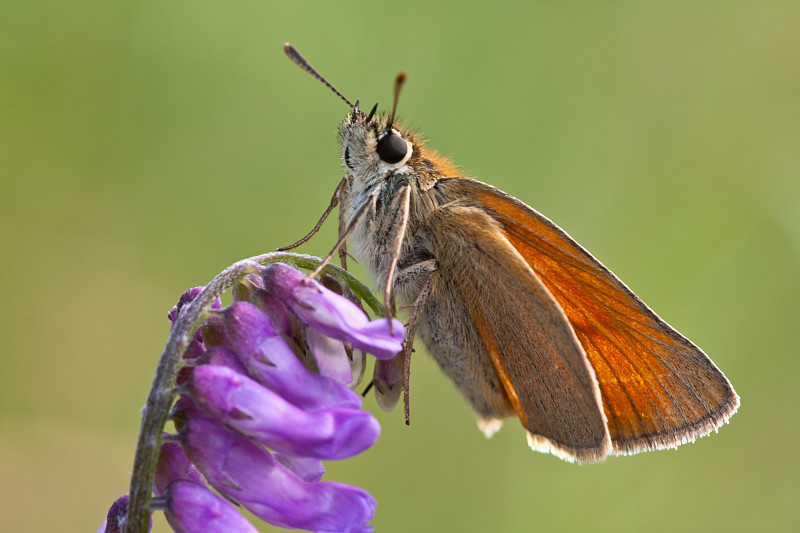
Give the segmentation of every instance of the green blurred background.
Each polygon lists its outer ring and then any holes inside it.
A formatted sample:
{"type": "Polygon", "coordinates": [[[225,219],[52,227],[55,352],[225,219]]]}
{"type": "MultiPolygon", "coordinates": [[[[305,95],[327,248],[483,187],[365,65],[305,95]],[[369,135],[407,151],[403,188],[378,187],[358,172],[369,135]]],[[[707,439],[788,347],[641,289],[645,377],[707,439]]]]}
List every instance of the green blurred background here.
{"type": "MultiPolygon", "coordinates": [[[[471,175],[496,185],[551,217],[610,267],[656,311],[706,350],[732,381],[744,403],[730,425],[692,445],[583,467],[529,451],[521,427],[511,420],[491,441],[479,434],[468,406],[422,351],[416,355],[412,375],[412,426],[404,427],[400,411],[385,415],[368,399],[384,428],[378,444],[362,456],[329,466],[330,478],[366,487],[378,498],[377,531],[785,531],[798,529],[800,413],[798,406],[800,277],[800,2],[601,2],[405,2],[3,2],[0,8],[0,272],[6,302],[0,309],[0,513],[3,531],[95,531],[113,499],[127,491],[140,414],[167,331],[165,315],[185,288],[205,283],[231,262],[293,242],[314,224],[342,175],[335,130],[348,108],[284,57],[281,45],[291,40],[348,98],[390,106],[392,78],[402,69],[410,75],[400,103],[400,114],[471,175]]],[[[335,241],[334,223],[301,250],[324,255],[335,241]]],[[[167,530],[159,515],[154,530],[167,530]]]]}

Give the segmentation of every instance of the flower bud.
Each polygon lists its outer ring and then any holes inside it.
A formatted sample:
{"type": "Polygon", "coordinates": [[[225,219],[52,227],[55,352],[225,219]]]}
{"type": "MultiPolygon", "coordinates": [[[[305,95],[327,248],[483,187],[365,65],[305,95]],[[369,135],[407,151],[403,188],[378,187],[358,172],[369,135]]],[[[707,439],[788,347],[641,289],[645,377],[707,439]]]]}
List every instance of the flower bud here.
{"type": "MultiPolygon", "coordinates": [[[[96,533],[121,533],[125,522],[128,508],[129,496],[126,494],[117,499],[110,508],[106,519],[97,531],[96,533]]],[[[152,520],[151,518],[148,530],[152,529],[152,520]]]]}
{"type": "Polygon", "coordinates": [[[378,404],[384,411],[389,412],[393,410],[399,400],[401,394],[404,377],[404,357],[395,357],[394,359],[388,360],[378,360],[375,364],[373,374],[373,384],[375,391],[375,397],[378,404]]]}

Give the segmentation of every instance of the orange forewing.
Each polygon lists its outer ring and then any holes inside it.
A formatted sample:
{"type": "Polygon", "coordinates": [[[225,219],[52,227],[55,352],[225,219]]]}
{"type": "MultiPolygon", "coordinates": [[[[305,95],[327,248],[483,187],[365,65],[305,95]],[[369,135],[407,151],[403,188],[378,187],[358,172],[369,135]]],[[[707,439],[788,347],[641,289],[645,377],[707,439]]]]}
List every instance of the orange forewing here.
{"type": "Polygon", "coordinates": [[[726,378],[700,349],[663,321],[604,266],[552,222],[523,203],[493,187],[471,179],[455,178],[462,189],[479,202],[504,228],[507,238],[528,263],[565,312],[590,361],[598,381],[615,453],[631,453],[656,448],[673,447],[711,432],[727,420],[737,409],[739,400],[726,378]]]}

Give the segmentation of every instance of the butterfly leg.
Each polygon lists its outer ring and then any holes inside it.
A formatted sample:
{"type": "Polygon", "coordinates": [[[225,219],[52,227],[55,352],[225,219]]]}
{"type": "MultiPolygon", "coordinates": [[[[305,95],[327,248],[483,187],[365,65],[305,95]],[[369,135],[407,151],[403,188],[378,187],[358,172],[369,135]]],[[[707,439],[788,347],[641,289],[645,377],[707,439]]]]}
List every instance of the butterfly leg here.
{"type": "Polygon", "coordinates": [[[308,279],[317,276],[329,263],[336,252],[341,248],[352,233],[369,211],[374,211],[376,198],[376,195],[370,195],[364,203],[358,210],[343,234],[341,234],[338,241],[334,247],[323,260],[305,279],[308,279]]]}
{"type": "MultiPolygon", "coordinates": [[[[347,203],[349,201],[350,183],[350,176],[348,175],[341,181],[337,189],[339,204],[338,231],[338,237],[341,239],[346,232],[347,226],[343,213],[345,212],[347,203]]],[[[340,248],[338,253],[341,267],[347,271],[347,245],[345,241],[340,248]]]]}
{"type": "Polygon", "coordinates": [[[402,352],[392,359],[376,361],[374,370],[373,379],[364,394],[374,386],[376,399],[381,408],[388,412],[394,408],[399,400],[401,389],[404,393],[404,410],[406,425],[410,423],[409,406],[409,393],[410,357],[417,328],[430,293],[433,287],[434,276],[437,266],[435,258],[421,261],[399,271],[395,278],[395,286],[404,292],[412,287],[422,287],[418,290],[411,291],[418,294],[410,306],[412,310],[406,329],[406,336],[402,352]]]}
{"type": "MultiPolygon", "coordinates": [[[[343,189],[348,186],[347,180],[347,176],[345,176],[336,187],[333,196],[329,205],[319,220],[309,233],[294,243],[290,245],[278,248],[277,251],[287,251],[298,247],[306,242],[318,232],[324,222],[333,210],[339,203],[342,196],[343,189]]],[[[340,220],[340,229],[342,224],[340,220]]]]}
{"type": "Polygon", "coordinates": [[[392,322],[394,311],[392,289],[398,261],[402,251],[403,242],[405,238],[409,216],[411,187],[406,183],[396,191],[392,199],[389,212],[394,213],[393,222],[389,227],[386,235],[390,238],[391,246],[388,251],[390,255],[386,278],[383,291],[384,309],[391,330],[393,329],[392,322]]]}
{"type": "Polygon", "coordinates": [[[429,295],[433,286],[434,276],[437,267],[435,259],[430,259],[413,265],[398,272],[396,283],[401,284],[404,278],[415,281],[422,277],[426,277],[423,287],[413,304],[406,331],[406,337],[402,354],[400,355],[403,359],[403,367],[404,413],[406,425],[410,425],[410,397],[409,393],[410,377],[410,358],[417,327],[429,295]]]}

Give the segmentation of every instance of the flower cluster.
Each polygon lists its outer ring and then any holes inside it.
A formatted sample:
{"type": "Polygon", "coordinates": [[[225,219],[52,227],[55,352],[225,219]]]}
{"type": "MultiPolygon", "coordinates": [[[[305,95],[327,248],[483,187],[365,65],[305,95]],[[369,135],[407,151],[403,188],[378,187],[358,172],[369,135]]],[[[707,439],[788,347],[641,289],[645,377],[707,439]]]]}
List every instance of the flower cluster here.
{"type": "MultiPolygon", "coordinates": [[[[177,390],[180,394],[171,413],[178,434],[166,436],[160,452],[153,489],[170,525],[178,532],[256,532],[231,502],[241,505],[260,518],[277,526],[327,532],[344,531],[352,532],[371,531],[369,524],[377,507],[374,498],[365,490],[340,483],[320,480],[325,471],[321,460],[346,458],[364,451],[375,442],[381,429],[372,415],[361,409],[361,397],[352,390],[363,374],[365,351],[387,362],[401,350],[404,330],[399,321],[370,320],[357,303],[341,295],[342,288],[328,278],[325,285],[284,264],[275,263],[243,278],[233,289],[233,303],[224,309],[216,302],[184,354],[185,367],[177,374],[177,390]]],[[[169,315],[174,322],[183,308],[197,296],[201,289],[189,290],[169,315]]]]}

